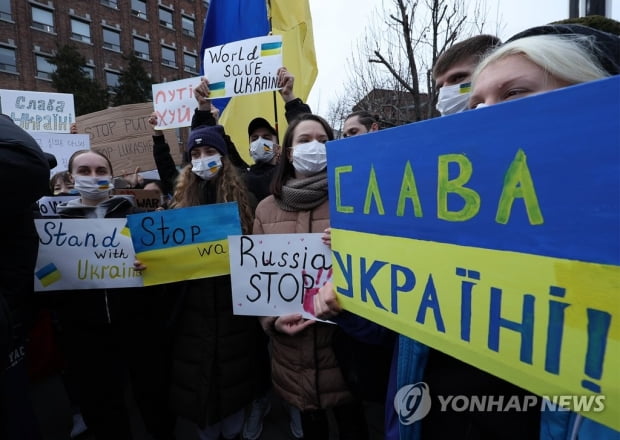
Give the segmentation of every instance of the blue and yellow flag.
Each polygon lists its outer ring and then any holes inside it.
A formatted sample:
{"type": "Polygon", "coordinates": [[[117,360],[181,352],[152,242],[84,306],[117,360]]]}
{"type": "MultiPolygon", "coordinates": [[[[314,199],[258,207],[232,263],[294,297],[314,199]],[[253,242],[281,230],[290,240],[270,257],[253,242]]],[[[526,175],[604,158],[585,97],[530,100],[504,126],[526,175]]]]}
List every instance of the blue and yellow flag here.
{"type": "MultiPolygon", "coordinates": [[[[270,0],[269,15],[265,0],[213,0],[209,7],[202,40],[201,59],[205,48],[221,45],[229,42],[268,35],[270,31],[269,16],[271,16],[271,32],[275,35],[283,35],[282,52],[284,65],[295,77],[294,95],[306,101],[318,72],[315,54],[310,9],[308,0],[287,1],[283,0],[270,0]]],[[[284,102],[277,92],[275,110],[273,93],[265,93],[213,100],[221,113],[220,123],[225,127],[243,158],[251,163],[247,130],[248,123],[256,117],[264,117],[278,130],[280,141],[287,126],[284,116],[284,102]]],[[[270,53],[275,53],[276,48],[269,48],[270,53]]]]}

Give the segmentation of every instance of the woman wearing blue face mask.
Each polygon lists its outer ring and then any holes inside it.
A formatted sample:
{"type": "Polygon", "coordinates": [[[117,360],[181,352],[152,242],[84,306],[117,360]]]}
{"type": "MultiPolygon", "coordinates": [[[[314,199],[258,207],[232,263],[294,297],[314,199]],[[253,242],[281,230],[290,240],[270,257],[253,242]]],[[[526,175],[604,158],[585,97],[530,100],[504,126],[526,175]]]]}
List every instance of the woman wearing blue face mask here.
{"type": "MultiPolygon", "coordinates": [[[[190,280],[168,286],[181,296],[173,338],[172,381],[170,395],[172,411],[197,425],[198,436],[201,440],[236,439],[243,427],[245,407],[251,403],[257,392],[257,352],[263,334],[255,318],[233,315],[230,275],[190,280]]],[[[178,176],[170,205],[171,209],[237,201],[243,234],[250,233],[253,217],[249,194],[236,168],[230,161],[222,126],[199,126],[191,132],[186,149],[187,159],[191,162],[183,168],[178,176]]]]}
{"type": "MultiPolygon", "coordinates": [[[[131,429],[125,395],[129,377],[134,397],[143,416],[144,426],[154,439],[170,438],[174,430],[174,417],[167,409],[166,393],[167,389],[166,376],[167,366],[164,323],[171,308],[163,291],[157,286],[151,287],[107,289],[92,289],[88,291],[67,291],[46,294],[58,314],[63,348],[67,364],[65,379],[72,395],[73,404],[79,406],[89,432],[99,439],[131,439],[131,429]]],[[[79,150],[69,158],[68,168],[74,188],[80,196],[57,207],[60,218],[82,219],[123,218],[130,214],[144,211],[136,207],[131,197],[111,195],[113,174],[112,165],[107,157],[95,151],[79,150]]]]}
{"type": "MultiPolygon", "coordinates": [[[[294,434],[307,440],[323,440],[329,438],[327,410],[332,410],[337,424],[340,439],[366,439],[367,435],[363,421],[363,413],[347,387],[332,347],[332,343],[335,326],[304,319],[298,314],[276,317],[260,317],[261,324],[272,341],[272,380],[275,391],[288,403],[301,411],[302,432],[294,434]]],[[[272,186],[272,195],[261,201],[257,207],[253,234],[310,233],[322,233],[329,225],[329,215],[325,142],[334,139],[333,131],[327,122],[319,116],[311,114],[303,114],[290,123],[283,140],[281,159],[276,169],[272,186]]]]}

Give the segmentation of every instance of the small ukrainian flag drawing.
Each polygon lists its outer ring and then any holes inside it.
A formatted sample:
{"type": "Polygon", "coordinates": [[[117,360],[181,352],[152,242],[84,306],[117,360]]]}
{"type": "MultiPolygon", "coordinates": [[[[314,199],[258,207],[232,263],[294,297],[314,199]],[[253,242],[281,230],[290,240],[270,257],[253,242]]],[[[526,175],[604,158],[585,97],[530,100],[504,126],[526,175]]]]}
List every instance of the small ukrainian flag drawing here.
{"type": "Polygon", "coordinates": [[[270,43],[265,43],[261,44],[261,56],[267,56],[276,55],[281,53],[281,50],[282,42],[272,42],[270,43]]]}
{"type": "Polygon", "coordinates": [[[50,263],[45,266],[37,271],[35,274],[40,281],[43,286],[46,287],[61,279],[61,274],[57,267],[56,267],[54,263],[50,263]]]}
{"type": "Polygon", "coordinates": [[[464,83],[460,84],[459,89],[459,93],[462,94],[471,92],[471,82],[467,82],[469,83],[464,83]]]}
{"type": "Polygon", "coordinates": [[[212,83],[214,84],[209,84],[210,96],[208,97],[212,98],[221,97],[225,95],[226,91],[225,86],[225,82],[221,81],[223,82],[212,83]]]}

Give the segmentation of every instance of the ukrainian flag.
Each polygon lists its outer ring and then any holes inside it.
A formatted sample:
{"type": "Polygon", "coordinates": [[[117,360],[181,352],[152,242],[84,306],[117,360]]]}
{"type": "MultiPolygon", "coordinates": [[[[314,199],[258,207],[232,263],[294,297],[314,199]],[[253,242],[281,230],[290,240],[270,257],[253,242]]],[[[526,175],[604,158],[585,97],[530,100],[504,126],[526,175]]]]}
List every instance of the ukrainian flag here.
{"type": "MultiPolygon", "coordinates": [[[[311,15],[308,0],[269,0],[212,0],[206,18],[200,59],[203,59],[204,49],[236,41],[257,37],[268,36],[271,30],[273,35],[282,35],[283,47],[282,52],[283,64],[295,77],[295,95],[305,101],[309,94],[318,72],[314,47],[311,15]],[[269,19],[270,15],[273,29],[270,28],[269,19]],[[266,9],[269,2],[269,15],[266,9]]],[[[258,94],[215,99],[213,103],[220,109],[221,115],[220,121],[246,161],[252,162],[248,149],[247,125],[253,119],[259,116],[275,122],[275,117],[273,93],[260,93],[258,94]]],[[[284,115],[284,103],[280,96],[276,96],[277,116],[277,128],[281,141],[287,125],[284,115]]]]}
{"type": "Polygon", "coordinates": [[[40,281],[43,286],[46,287],[61,279],[61,274],[57,267],[56,267],[54,263],[50,263],[45,266],[37,271],[35,274],[40,281]]]}
{"type": "Polygon", "coordinates": [[[210,96],[211,98],[215,98],[225,96],[226,92],[225,86],[225,82],[219,82],[215,83],[209,84],[210,96]]]}
{"type": "Polygon", "coordinates": [[[261,44],[261,56],[267,56],[276,55],[281,53],[282,43],[280,42],[273,42],[271,43],[267,43],[261,44]]]}

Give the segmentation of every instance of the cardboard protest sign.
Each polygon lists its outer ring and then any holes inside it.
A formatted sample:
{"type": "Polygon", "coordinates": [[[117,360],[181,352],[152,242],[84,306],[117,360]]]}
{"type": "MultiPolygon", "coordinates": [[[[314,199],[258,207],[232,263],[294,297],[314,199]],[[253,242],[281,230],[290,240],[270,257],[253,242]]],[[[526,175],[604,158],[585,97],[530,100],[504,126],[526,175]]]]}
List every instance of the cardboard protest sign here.
{"type": "Polygon", "coordinates": [[[157,211],[144,214],[134,214],[127,217],[137,258],[148,267],[144,272],[144,285],[152,285],[228,274],[230,273],[227,236],[232,235],[239,235],[241,231],[237,202],[197,206],[186,208],[157,211]]]}
{"type": "Polygon", "coordinates": [[[157,129],[167,129],[179,127],[189,127],[195,110],[198,106],[193,90],[196,86],[200,84],[201,77],[196,77],[156,84],[153,84],[152,90],[154,110],[157,114],[158,122],[157,129]]]}
{"type": "Polygon", "coordinates": [[[30,133],[43,151],[54,155],[57,161],[57,166],[50,170],[50,177],[54,174],[58,172],[67,170],[69,159],[74,152],[81,150],[90,149],[90,139],[88,135],[84,134],[75,134],[39,132],[30,133]]]}
{"type": "Polygon", "coordinates": [[[209,81],[210,98],[218,98],[254,94],[269,91],[278,90],[277,81],[277,71],[282,65],[282,35],[273,35],[242,40],[206,49],[204,53],[203,66],[205,75],[209,81]]]}
{"type": "Polygon", "coordinates": [[[40,198],[37,202],[37,207],[38,205],[40,215],[44,217],[57,216],[57,206],[62,203],[65,203],[76,198],[80,197],[78,193],[74,195],[54,196],[47,196],[40,198]]]}
{"type": "Polygon", "coordinates": [[[331,278],[331,250],[321,240],[322,233],[312,234],[276,234],[229,236],[230,265],[233,296],[233,312],[238,315],[267,316],[277,316],[295,313],[300,313],[311,320],[315,317],[304,310],[304,301],[312,301],[312,295],[331,278]]]}
{"type": "Polygon", "coordinates": [[[615,429],[620,429],[620,380],[620,300],[620,106],[608,96],[620,96],[620,76],[463,113],[331,142],[327,144],[334,282],[342,307],[543,396],[552,396],[558,403],[615,429]]]}
{"type": "Polygon", "coordinates": [[[74,290],[83,290],[105,288],[134,287],[142,286],[142,278],[139,272],[133,270],[133,263],[135,259],[132,243],[125,225],[125,219],[36,219],[35,223],[39,237],[39,252],[35,268],[34,285],[35,291],[74,290]]]}
{"type": "Polygon", "coordinates": [[[0,111],[8,116],[20,127],[29,132],[46,132],[69,133],[71,125],[75,120],[74,100],[72,94],[14,90],[0,89],[0,111]]]}
{"type": "MultiPolygon", "coordinates": [[[[104,154],[111,160],[115,176],[133,173],[138,166],[143,170],[151,170],[156,168],[153,153],[152,126],[148,123],[148,119],[153,110],[152,103],[142,103],[138,104],[130,104],[111,108],[77,117],[77,128],[80,133],[87,133],[90,137],[91,148],[104,154]]],[[[183,147],[178,144],[175,134],[170,132],[164,132],[165,137],[176,164],[181,164],[183,147]]]]}
{"type": "Polygon", "coordinates": [[[114,189],[111,194],[118,195],[128,195],[133,197],[137,206],[145,209],[151,211],[155,210],[160,207],[161,201],[160,195],[158,191],[154,190],[134,189],[114,189]]]}

